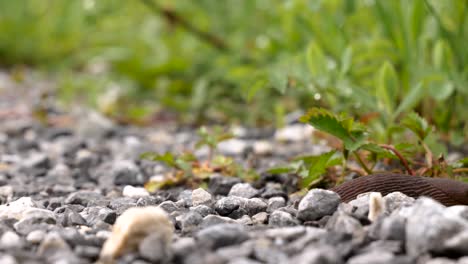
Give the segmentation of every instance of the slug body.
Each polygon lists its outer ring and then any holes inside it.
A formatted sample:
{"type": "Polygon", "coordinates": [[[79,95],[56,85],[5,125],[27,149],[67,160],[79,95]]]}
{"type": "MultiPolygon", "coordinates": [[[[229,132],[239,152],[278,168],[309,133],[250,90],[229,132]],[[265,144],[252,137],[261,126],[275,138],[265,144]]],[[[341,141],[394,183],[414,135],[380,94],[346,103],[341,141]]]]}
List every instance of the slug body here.
{"type": "Polygon", "coordinates": [[[348,202],[356,198],[358,194],[369,192],[379,192],[385,195],[389,193],[398,191],[415,198],[422,196],[427,196],[447,206],[456,205],[468,205],[468,184],[463,182],[449,179],[414,176],[399,174],[375,174],[372,175],[360,177],[333,188],[331,190],[339,194],[343,202],[348,202]]]}

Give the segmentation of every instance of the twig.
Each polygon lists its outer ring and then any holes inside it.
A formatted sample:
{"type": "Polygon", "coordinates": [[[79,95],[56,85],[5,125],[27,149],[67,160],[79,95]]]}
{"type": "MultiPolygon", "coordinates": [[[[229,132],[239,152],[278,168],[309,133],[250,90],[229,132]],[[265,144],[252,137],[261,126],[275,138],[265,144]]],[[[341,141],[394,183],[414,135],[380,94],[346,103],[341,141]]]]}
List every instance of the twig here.
{"type": "Polygon", "coordinates": [[[406,169],[409,175],[415,175],[414,171],[410,168],[408,163],[407,161],[398,150],[396,150],[393,146],[384,144],[380,144],[379,146],[385,149],[392,151],[399,159],[403,165],[406,169]]]}
{"type": "Polygon", "coordinates": [[[456,168],[458,169],[453,169],[453,173],[468,173],[468,168],[456,168]]]}
{"type": "Polygon", "coordinates": [[[173,24],[179,25],[187,31],[193,34],[202,40],[208,43],[219,50],[223,51],[227,51],[228,47],[226,43],[220,38],[214,35],[209,32],[201,30],[190,23],[185,19],[173,10],[166,8],[162,7],[155,2],[151,0],[141,0],[141,2],[151,9],[155,13],[164,16],[167,21],[173,24]]]}

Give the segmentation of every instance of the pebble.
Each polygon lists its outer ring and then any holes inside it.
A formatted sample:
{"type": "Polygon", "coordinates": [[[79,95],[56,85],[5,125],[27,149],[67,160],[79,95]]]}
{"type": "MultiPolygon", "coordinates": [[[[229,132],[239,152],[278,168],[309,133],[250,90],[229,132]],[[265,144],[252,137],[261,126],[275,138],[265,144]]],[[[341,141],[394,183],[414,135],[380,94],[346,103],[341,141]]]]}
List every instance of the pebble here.
{"type": "Polygon", "coordinates": [[[275,211],[270,215],[268,224],[269,226],[280,227],[294,226],[299,224],[299,222],[289,213],[282,211],[276,210],[278,211],[275,211]]]}
{"type": "Polygon", "coordinates": [[[252,198],[259,194],[259,191],[251,186],[249,183],[238,183],[234,185],[233,185],[229,192],[228,196],[236,196],[246,198],[252,198]]]}
{"type": "Polygon", "coordinates": [[[126,185],[123,190],[122,193],[122,194],[124,197],[137,198],[145,197],[150,195],[148,191],[145,188],[141,187],[135,187],[130,185],[126,185]]]}
{"type": "Polygon", "coordinates": [[[217,224],[219,225],[210,226],[203,229],[197,233],[195,237],[199,241],[200,245],[213,249],[215,249],[231,245],[238,244],[246,240],[250,237],[247,232],[243,226],[238,224],[217,224]]]}
{"type": "Polygon", "coordinates": [[[192,206],[206,205],[208,204],[209,205],[212,201],[212,197],[210,193],[201,188],[196,188],[198,189],[193,190],[191,200],[192,198],[192,206]]]}
{"type": "Polygon", "coordinates": [[[328,190],[318,189],[314,189],[310,191],[303,197],[298,206],[297,218],[303,221],[310,221],[317,220],[324,216],[333,214],[337,208],[341,201],[340,196],[334,192],[328,190]]]}
{"type": "Polygon", "coordinates": [[[22,242],[20,237],[14,232],[10,231],[4,232],[0,239],[0,248],[5,249],[10,249],[19,248],[22,246],[22,242]]]}

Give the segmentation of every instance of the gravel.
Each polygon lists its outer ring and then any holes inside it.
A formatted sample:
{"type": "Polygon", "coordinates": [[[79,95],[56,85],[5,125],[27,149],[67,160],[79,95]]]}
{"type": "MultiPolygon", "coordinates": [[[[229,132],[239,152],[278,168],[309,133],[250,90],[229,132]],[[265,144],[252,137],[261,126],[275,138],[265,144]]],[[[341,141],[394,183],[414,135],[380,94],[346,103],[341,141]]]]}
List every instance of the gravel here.
{"type": "MultiPolygon", "coordinates": [[[[247,182],[240,178],[214,172],[201,184],[192,188],[177,186],[151,193],[144,187],[148,179],[165,177],[172,170],[161,163],[139,160],[139,153],[149,150],[160,153],[183,150],[193,145],[197,138],[195,131],[168,127],[152,129],[117,126],[103,116],[85,113],[69,128],[48,127],[31,120],[6,120],[0,128],[0,263],[93,263],[113,257],[117,263],[190,263],[250,264],[261,263],[351,263],[468,263],[468,206],[446,207],[428,198],[413,199],[401,193],[391,193],[383,197],[385,211],[373,220],[369,220],[369,195],[365,194],[348,203],[342,203],[338,194],[325,189],[312,189],[302,197],[297,192],[294,180],[286,175],[270,175],[262,173],[259,181],[247,182]],[[134,211],[150,207],[149,212],[134,211]]],[[[262,138],[252,129],[245,129],[241,136],[222,145],[219,151],[233,156],[236,161],[245,165],[245,155],[250,147],[261,157],[256,160],[260,169],[275,166],[296,154],[315,153],[327,150],[309,142],[311,128],[296,124],[262,138]]]]}

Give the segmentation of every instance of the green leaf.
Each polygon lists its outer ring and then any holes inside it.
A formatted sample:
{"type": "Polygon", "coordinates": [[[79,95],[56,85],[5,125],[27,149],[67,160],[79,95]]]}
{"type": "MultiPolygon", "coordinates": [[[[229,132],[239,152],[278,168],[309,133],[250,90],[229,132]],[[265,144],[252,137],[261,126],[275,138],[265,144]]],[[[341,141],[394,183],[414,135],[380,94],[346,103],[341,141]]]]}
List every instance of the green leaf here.
{"type": "Polygon", "coordinates": [[[166,163],[169,166],[175,168],[177,168],[176,159],[175,157],[172,153],[168,152],[164,153],[166,154],[160,154],[149,152],[139,155],[141,159],[146,159],[154,161],[158,161],[166,163]]]}
{"type": "Polygon", "coordinates": [[[294,172],[294,168],[293,168],[289,166],[282,166],[280,167],[274,167],[267,170],[268,173],[273,174],[281,174],[290,173],[294,172]]]}
{"type": "Polygon", "coordinates": [[[378,100],[379,104],[379,108],[386,111],[387,114],[391,116],[394,111],[395,107],[398,97],[399,89],[399,83],[398,79],[397,74],[392,64],[386,61],[381,67],[378,73],[376,83],[376,96],[378,100]]]}
{"type": "Polygon", "coordinates": [[[454,60],[453,55],[451,49],[449,45],[445,40],[439,39],[436,43],[433,52],[433,65],[434,65],[436,69],[448,71],[454,69],[454,60]]]}
{"type": "Polygon", "coordinates": [[[327,59],[319,45],[315,42],[311,42],[309,46],[308,45],[306,57],[308,67],[312,75],[316,78],[321,77],[326,74],[327,64],[327,59]]]}
{"type": "Polygon", "coordinates": [[[307,187],[313,182],[319,179],[326,171],[326,169],[336,164],[336,159],[332,158],[336,152],[337,151],[329,151],[331,152],[324,153],[320,155],[315,157],[314,162],[308,166],[308,173],[306,177],[302,179],[301,186],[303,187],[307,187]]]}
{"type": "Polygon", "coordinates": [[[423,82],[420,82],[416,85],[406,94],[393,115],[393,121],[400,114],[410,109],[412,109],[417,105],[418,105],[424,96],[425,95],[424,90],[422,83],[423,82]]]}
{"type": "Polygon", "coordinates": [[[346,117],[345,115],[337,116],[330,112],[324,109],[320,108],[312,108],[303,116],[299,120],[304,123],[307,123],[311,125],[315,128],[324,132],[326,132],[334,136],[343,141],[345,149],[352,151],[356,150],[365,142],[366,136],[366,132],[364,127],[362,124],[356,123],[351,119],[346,117]]]}
{"type": "Polygon", "coordinates": [[[377,157],[381,158],[385,158],[398,159],[398,157],[391,152],[383,148],[376,144],[372,143],[369,143],[362,145],[360,149],[366,150],[372,153],[373,154],[377,155],[377,157]]]}
{"type": "Polygon", "coordinates": [[[431,127],[430,127],[425,119],[421,117],[416,113],[412,112],[405,116],[406,117],[402,120],[401,124],[408,128],[414,133],[418,136],[419,140],[424,140],[428,135],[431,131],[431,127]]]}
{"type": "Polygon", "coordinates": [[[351,46],[348,46],[344,51],[341,58],[341,73],[342,75],[346,74],[350,70],[352,62],[353,51],[351,46]]]}

